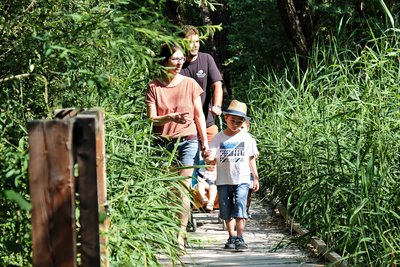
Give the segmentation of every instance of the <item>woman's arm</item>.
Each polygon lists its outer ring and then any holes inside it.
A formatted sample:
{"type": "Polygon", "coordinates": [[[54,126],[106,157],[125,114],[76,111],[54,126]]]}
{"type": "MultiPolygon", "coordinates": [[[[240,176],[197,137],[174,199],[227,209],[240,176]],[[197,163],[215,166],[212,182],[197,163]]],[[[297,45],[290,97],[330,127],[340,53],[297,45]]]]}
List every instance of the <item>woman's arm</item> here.
{"type": "Polygon", "coordinates": [[[155,104],[148,104],[147,107],[147,117],[151,120],[153,121],[154,125],[158,126],[161,125],[165,124],[169,122],[175,122],[181,124],[185,124],[187,121],[187,116],[188,112],[176,113],[170,113],[165,115],[159,116],[157,114],[157,110],[155,104]]]}
{"type": "Polygon", "coordinates": [[[206,123],[205,118],[202,107],[201,98],[200,96],[199,96],[195,98],[194,103],[194,117],[199,136],[202,144],[202,150],[208,150],[208,141],[206,131],[206,123]]]}

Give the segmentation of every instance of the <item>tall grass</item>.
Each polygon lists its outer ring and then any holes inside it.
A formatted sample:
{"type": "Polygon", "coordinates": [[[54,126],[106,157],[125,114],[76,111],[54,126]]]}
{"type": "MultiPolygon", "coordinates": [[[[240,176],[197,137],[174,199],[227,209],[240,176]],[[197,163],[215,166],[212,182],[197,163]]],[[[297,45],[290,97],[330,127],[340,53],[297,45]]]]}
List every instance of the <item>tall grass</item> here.
{"type": "Polygon", "coordinates": [[[271,72],[260,80],[252,82],[247,91],[247,95],[255,125],[254,130],[258,140],[262,156],[259,161],[263,193],[287,205],[291,215],[302,224],[326,241],[329,247],[343,255],[351,266],[388,266],[399,261],[400,245],[400,191],[398,187],[400,170],[399,161],[400,138],[399,127],[400,109],[399,98],[400,50],[397,33],[388,33],[379,38],[372,38],[359,54],[339,47],[335,40],[331,40],[329,46],[319,45],[312,57],[312,65],[305,74],[288,69],[282,76],[271,72]]]}
{"type": "Polygon", "coordinates": [[[39,4],[29,1],[2,1],[0,11],[7,23],[2,23],[0,86],[0,266],[32,266],[32,255],[30,229],[30,210],[22,205],[29,201],[28,174],[28,149],[26,124],[28,120],[52,118],[54,109],[73,107],[82,108],[101,107],[106,113],[106,142],[108,197],[111,211],[110,246],[110,260],[114,266],[154,266],[158,264],[156,256],[160,254],[167,255],[173,260],[177,258],[174,240],[179,229],[175,216],[177,207],[170,205],[172,201],[168,195],[172,188],[177,187],[179,178],[165,172],[155,164],[162,160],[154,157],[156,149],[150,146],[150,126],[144,117],[146,113],[144,99],[146,86],[157,69],[155,56],[161,42],[171,42],[174,38],[171,33],[175,27],[164,20],[158,3],[142,1],[92,1],[88,0],[70,1],[57,0],[39,4]]]}
{"type": "Polygon", "coordinates": [[[107,125],[110,130],[107,135],[108,191],[111,210],[111,225],[109,234],[112,264],[116,266],[153,266],[158,264],[157,255],[167,255],[172,259],[177,259],[177,245],[175,241],[179,228],[179,224],[175,216],[179,207],[173,204],[173,199],[169,195],[179,184],[180,178],[168,173],[166,169],[161,168],[161,164],[169,158],[167,154],[160,158],[162,152],[151,146],[150,124],[143,120],[134,120],[127,114],[120,116],[109,114],[107,125]]]}

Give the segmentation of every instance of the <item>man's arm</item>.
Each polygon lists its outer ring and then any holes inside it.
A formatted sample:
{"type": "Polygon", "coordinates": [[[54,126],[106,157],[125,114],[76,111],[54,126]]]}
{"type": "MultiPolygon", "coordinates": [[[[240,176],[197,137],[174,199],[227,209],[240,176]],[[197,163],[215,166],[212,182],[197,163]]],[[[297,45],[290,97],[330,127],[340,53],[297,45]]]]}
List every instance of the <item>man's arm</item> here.
{"type": "Polygon", "coordinates": [[[207,54],[208,60],[208,73],[210,81],[211,81],[210,90],[213,96],[213,97],[212,101],[213,105],[210,109],[210,110],[213,114],[217,116],[221,115],[222,112],[221,107],[222,107],[223,95],[222,83],[223,79],[221,74],[217,66],[213,57],[209,54],[207,54]]]}
{"type": "Polygon", "coordinates": [[[213,106],[211,107],[211,111],[214,115],[219,116],[222,114],[222,103],[223,95],[222,82],[220,81],[216,81],[211,85],[211,89],[213,93],[213,106]]]}

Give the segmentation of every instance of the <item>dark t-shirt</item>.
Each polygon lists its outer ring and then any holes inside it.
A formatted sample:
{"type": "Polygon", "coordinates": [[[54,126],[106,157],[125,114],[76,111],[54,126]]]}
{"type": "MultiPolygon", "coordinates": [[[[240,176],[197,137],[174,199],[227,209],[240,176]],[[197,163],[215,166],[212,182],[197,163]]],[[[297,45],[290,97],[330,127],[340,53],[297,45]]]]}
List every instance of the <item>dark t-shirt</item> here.
{"type": "Polygon", "coordinates": [[[206,123],[208,128],[214,124],[214,119],[209,109],[213,104],[211,99],[212,97],[212,93],[210,89],[211,85],[215,82],[223,80],[219,70],[213,58],[210,54],[199,52],[196,60],[191,62],[188,61],[184,64],[180,74],[190,77],[196,80],[202,88],[204,92],[201,94],[201,98],[203,106],[203,111],[206,118],[206,123]]]}

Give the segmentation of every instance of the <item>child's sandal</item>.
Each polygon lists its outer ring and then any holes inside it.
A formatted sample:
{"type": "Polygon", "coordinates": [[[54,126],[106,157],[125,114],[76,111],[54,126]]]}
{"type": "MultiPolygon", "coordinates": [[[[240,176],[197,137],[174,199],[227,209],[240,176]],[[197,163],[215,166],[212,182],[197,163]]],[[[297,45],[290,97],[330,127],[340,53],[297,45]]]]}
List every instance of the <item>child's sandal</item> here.
{"type": "Polygon", "coordinates": [[[210,202],[206,205],[206,210],[211,211],[213,210],[214,204],[210,202]]]}
{"type": "Polygon", "coordinates": [[[209,202],[208,198],[202,198],[201,200],[201,204],[204,205],[208,204],[209,202]]]}

